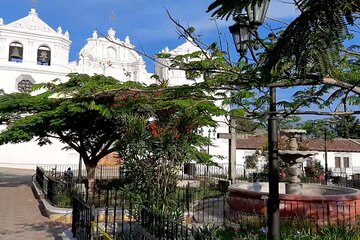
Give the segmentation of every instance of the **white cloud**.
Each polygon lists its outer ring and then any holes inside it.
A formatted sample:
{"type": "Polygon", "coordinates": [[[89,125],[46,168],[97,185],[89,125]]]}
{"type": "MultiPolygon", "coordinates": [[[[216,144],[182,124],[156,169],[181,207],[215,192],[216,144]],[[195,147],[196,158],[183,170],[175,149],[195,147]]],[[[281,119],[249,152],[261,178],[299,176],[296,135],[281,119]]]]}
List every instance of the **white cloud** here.
{"type": "Polygon", "coordinates": [[[272,0],[270,3],[270,5],[269,10],[267,15],[272,18],[281,19],[281,20],[288,19],[292,19],[298,16],[299,14],[299,12],[294,5],[294,2],[290,0],[280,1],[282,0],[272,0]]]}

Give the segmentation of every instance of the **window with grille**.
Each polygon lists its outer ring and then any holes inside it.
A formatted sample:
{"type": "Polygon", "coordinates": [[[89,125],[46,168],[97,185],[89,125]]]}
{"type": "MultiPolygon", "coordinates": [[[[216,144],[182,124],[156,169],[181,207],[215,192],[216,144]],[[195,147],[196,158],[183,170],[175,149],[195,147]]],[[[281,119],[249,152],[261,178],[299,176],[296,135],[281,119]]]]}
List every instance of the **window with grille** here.
{"type": "Polygon", "coordinates": [[[22,44],[17,42],[14,42],[10,44],[9,49],[9,59],[7,59],[11,62],[22,62],[23,60],[23,48],[22,44]]]}
{"type": "Polygon", "coordinates": [[[31,92],[33,84],[30,80],[21,80],[18,84],[18,88],[19,92],[23,93],[27,92],[31,92]]]}
{"type": "Polygon", "coordinates": [[[339,157],[335,157],[335,168],[341,168],[341,158],[339,157]]]}

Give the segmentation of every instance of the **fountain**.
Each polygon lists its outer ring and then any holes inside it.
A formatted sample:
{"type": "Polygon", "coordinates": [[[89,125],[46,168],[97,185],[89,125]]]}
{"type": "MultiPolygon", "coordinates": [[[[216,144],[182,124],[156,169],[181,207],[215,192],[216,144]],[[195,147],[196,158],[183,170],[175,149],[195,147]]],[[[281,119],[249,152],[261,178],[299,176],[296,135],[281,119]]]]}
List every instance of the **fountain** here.
{"type": "MultiPolygon", "coordinates": [[[[316,154],[318,152],[310,151],[298,151],[297,137],[306,132],[303,130],[290,129],[281,131],[281,133],[288,137],[289,143],[286,150],[279,150],[279,158],[289,166],[286,171],[287,177],[285,183],[279,183],[279,197],[280,203],[279,205],[280,217],[290,219],[297,218],[308,219],[319,224],[336,223],[340,220],[352,223],[356,222],[357,216],[360,215],[360,190],[349,188],[330,185],[310,184],[302,184],[298,177],[300,174],[300,166],[307,158],[316,154]]],[[[267,211],[266,198],[267,200],[269,190],[267,182],[256,182],[254,183],[239,183],[233,184],[228,188],[229,192],[227,199],[231,213],[247,215],[252,214],[265,216],[267,211]]]]}
{"type": "Polygon", "coordinates": [[[300,174],[300,167],[303,162],[308,158],[317,154],[317,151],[298,151],[297,137],[307,132],[305,130],[295,129],[287,129],[285,130],[281,130],[282,134],[288,137],[289,141],[288,150],[279,150],[278,155],[281,160],[290,166],[286,169],[287,178],[287,182],[285,186],[285,194],[302,194],[302,186],[301,181],[298,177],[300,174]]]}

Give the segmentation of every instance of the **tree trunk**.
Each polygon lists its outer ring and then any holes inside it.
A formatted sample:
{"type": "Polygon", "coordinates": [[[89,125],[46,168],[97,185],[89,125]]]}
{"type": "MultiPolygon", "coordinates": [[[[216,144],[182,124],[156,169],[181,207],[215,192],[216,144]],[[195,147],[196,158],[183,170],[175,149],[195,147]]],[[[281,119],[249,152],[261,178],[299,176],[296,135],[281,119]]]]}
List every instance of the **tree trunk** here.
{"type": "Polygon", "coordinates": [[[89,192],[93,192],[95,189],[95,175],[96,165],[92,166],[94,165],[86,165],[87,174],[88,184],[88,188],[89,192]]]}

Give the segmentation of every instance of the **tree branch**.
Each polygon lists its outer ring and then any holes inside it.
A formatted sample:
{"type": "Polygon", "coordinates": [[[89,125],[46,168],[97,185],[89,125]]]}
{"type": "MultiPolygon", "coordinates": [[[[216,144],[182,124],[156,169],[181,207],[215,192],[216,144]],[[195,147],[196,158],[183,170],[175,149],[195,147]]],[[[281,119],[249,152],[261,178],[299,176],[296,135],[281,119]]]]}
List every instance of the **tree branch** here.
{"type": "Polygon", "coordinates": [[[359,95],[360,95],[360,87],[344,82],[337,80],[333,78],[326,77],[322,79],[322,83],[325,84],[326,84],[339,87],[345,89],[349,90],[359,95]]]}

